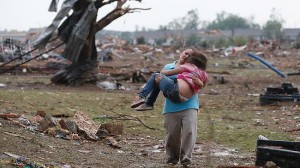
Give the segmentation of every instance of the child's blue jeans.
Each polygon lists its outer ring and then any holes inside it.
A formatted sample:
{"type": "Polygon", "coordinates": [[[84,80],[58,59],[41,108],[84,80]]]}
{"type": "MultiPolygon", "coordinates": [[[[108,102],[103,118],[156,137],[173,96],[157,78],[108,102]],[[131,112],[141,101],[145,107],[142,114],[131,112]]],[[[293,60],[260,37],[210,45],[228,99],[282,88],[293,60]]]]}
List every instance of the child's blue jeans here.
{"type": "Polygon", "coordinates": [[[147,82],[142,90],[139,95],[141,97],[147,98],[147,105],[153,105],[157,98],[160,90],[162,91],[164,96],[167,98],[168,98],[175,103],[180,103],[184,101],[180,95],[179,92],[177,80],[170,79],[170,78],[162,74],[158,73],[153,73],[147,82]],[[158,74],[159,75],[162,77],[159,83],[159,85],[156,84],[155,78],[158,74]]]}

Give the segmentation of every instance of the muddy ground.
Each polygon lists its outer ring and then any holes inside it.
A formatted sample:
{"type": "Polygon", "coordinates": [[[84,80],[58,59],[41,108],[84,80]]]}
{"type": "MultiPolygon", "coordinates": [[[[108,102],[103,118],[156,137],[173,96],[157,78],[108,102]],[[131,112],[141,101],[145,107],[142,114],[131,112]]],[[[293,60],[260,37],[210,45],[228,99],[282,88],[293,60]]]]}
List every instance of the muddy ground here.
{"type": "MultiPolygon", "coordinates": [[[[106,139],[96,141],[82,140],[78,141],[74,140],[65,140],[52,137],[46,134],[29,130],[12,121],[8,120],[0,119],[0,167],[16,167],[12,165],[18,161],[15,157],[22,157],[28,163],[39,165],[46,167],[72,167],[76,168],[83,167],[99,168],[120,167],[126,168],[145,167],[180,167],[180,164],[173,166],[165,165],[164,138],[155,136],[127,133],[114,137],[122,148],[113,148],[106,139]]],[[[228,120],[231,122],[239,122],[243,111],[253,111],[252,119],[258,118],[261,120],[242,120],[242,122],[249,122],[249,125],[265,130],[277,128],[276,129],[284,132],[290,136],[295,140],[300,140],[300,122],[299,118],[300,114],[300,108],[297,102],[281,102],[274,105],[266,106],[259,105],[257,94],[264,93],[266,87],[271,86],[279,86],[284,82],[289,82],[294,84],[295,86],[300,85],[300,80],[299,76],[291,76],[284,79],[268,69],[260,66],[250,66],[245,62],[244,58],[231,58],[223,64],[219,64],[219,58],[211,62],[210,67],[208,71],[210,76],[210,81],[207,87],[201,92],[200,99],[204,107],[203,112],[200,112],[199,117],[204,116],[209,119],[213,120],[214,115],[207,112],[215,109],[230,110],[236,110],[236,114],[223,115],[223,120],[228,120]],[[226,82],[222,85],[217,77],[224,76],[226,82]]],[[[192,167],[236,167],[240,166],[249,167],[254,167],[256,158],[255,150],[249,151],[242,151],[233,147],[228,147],[209,139],[204,140],[199,136],[197,142],[193,156],[193,162],[192,167]]],[[[54,91],[65,91],[69,89],[71,91],[81,92],[94,91],[101,92],[101,89],[88,85],[75,88],[63,86],[56,86],[43,83],[17,83],[8,83],[6,87],[2,87],[1,90],[17,90],[21,87],[24,89],[34,89],[54,91]]],[[[294,72],[299,70],[299,55],[292,55],[292,60],[288,57],[279,57],[265,58],[274,63],[280,69],[285,72],[294,72]]],[[[135,91],[129,90],[119,91],[119,90],[109,92],[120,92],[132,96],[135,91]]],[[[5,103],[5,97],[0,96],[0,103],[5,103]]],[[[8,78],[13,76],[4,76],[3,74],[0,78],[8,78]]],[[[232,129],[229,125],[227,129],[232,129]]],[[[212,128],[208,131],[214,131],[212,128]]]]}

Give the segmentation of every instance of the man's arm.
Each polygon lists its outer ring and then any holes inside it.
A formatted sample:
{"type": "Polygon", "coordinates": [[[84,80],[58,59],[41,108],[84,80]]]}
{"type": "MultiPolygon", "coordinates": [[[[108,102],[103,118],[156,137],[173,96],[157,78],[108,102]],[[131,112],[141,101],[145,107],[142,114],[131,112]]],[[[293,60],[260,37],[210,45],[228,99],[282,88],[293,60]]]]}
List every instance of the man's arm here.
{"type": "Polygon", "coordinates": [[[179,66],[180,67],[176,67],[175,69],[168,70],[164,70],[164,69],[159,72],[162,74],[168,76],[176,75],[181,73],[185,70],[183,68],[179,66]]]}
{"type": "MultiPolygon", "coordinates": [[[[179,66],[174,69],[168,70],[163,69],[163,71],[162,69],[160,73],[164,75],[169,76],[176,75],[181,73],[185,70],[181,67],[179,66]]],[[[204,83],[198,78],[193,78],[193,83],[199,87],[200,88],[201,88],[205,87],[205,83],[204,83]]]]}

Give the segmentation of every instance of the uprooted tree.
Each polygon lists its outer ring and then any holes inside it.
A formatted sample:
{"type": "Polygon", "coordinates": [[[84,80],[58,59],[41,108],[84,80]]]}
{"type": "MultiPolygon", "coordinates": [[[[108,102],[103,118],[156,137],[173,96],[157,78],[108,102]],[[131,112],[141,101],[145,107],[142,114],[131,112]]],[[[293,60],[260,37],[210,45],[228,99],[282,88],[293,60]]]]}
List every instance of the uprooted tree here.
{"type": "MultiPolygon", "coordinates": [[[[61,8],[57,14],[53,21],[39,37],[35,42],[35,48],[44,48],[46,45],[54,35],[56,30],[59,38],[66,44],[62,56],[72,62],[71,64],[55,73],[51,79],[52,82],[58,84],[63,84],[77,86],[86,83],[93,83],[97,81],[98,68],[98,64],[95,40],[95,34],[100,31],[115,20],[128,13],[132,13],[138,10],[149,10],[142,8],[137,8],[123,7],[127,0],[65,0],[62,4],[61,8]],[[97,21],[97,16],[98,10],[106,5],[112,4],[116,3],[116,7],[106,15],[97,21]],[[62,24],[59,23],[66,17],[62,24]],[[68,15],[71,10],[72,10],[72,14],[68,15]]],[[[56,11],[57,7],[57,0],[52,0],[48,11],[56,11]]],[[[131,0],[140,2],[143,0],[131,0]]]]}

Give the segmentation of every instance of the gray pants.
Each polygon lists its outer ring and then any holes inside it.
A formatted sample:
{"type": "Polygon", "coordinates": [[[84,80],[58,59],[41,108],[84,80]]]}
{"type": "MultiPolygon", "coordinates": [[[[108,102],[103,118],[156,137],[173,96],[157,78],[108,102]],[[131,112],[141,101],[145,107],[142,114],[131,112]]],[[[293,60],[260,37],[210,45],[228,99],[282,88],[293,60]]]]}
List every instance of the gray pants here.
{"type": "Polygon", "coordinates": [[[164,114],[165,121],[166,135],[166,145],[165,143],[167,158],[167,163],[171,163],[175,164],[179,161],[184,165],[190,164],[191,162],[192,153],[196,142],[197,132],[197,109],[190,109],[182,111],[173,113],[168,113],[164,114]]]}

